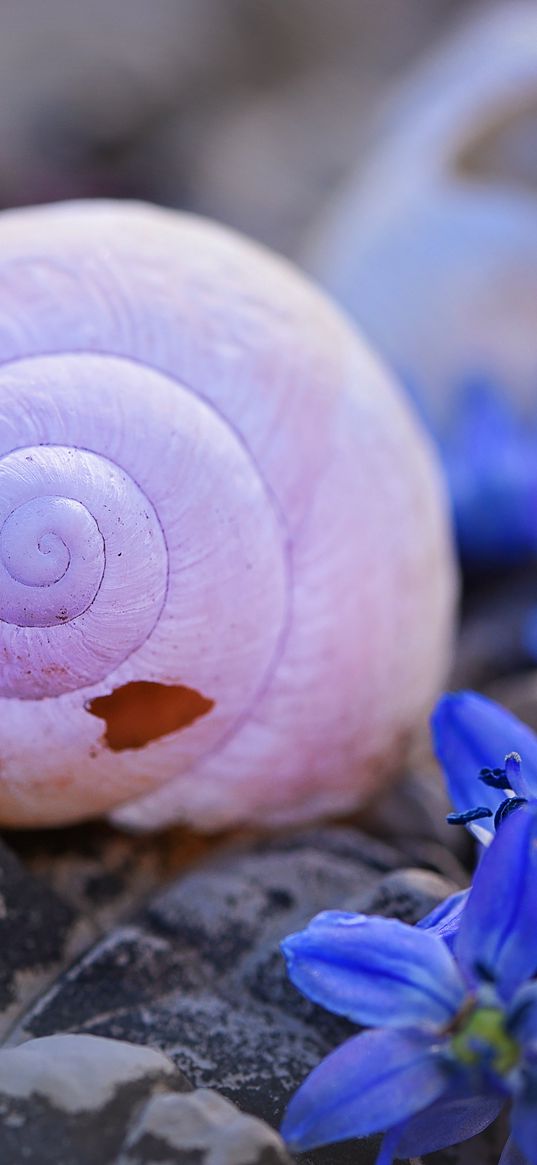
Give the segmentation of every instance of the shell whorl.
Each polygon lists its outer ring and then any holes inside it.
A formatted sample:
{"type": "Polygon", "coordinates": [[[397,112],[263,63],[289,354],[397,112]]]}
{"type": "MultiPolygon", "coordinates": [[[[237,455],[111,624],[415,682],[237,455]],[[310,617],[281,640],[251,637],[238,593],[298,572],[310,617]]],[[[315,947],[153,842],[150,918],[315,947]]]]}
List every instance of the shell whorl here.
{"type": "Polygon", "coordinates": [[[168,574],[168,552],[159,520],[148,498],[121,468],[104,456],[78,448],[51,445],[20,448],[0,458],[0,644],[5,648],[6,664],[0,679],[0,695],[36,698],[78,689],[104,677],[146,641],[159,617],[165,599],[168,574]]]}
{"type": "Polygon", "coordinates": [[[83,690],[86,702],[98,692],[94,685],[105,679],[109,691],[131,681],[175,682],[183,676],[219,702],[211,743],[241,717],[268,674],[285,626],[288,597],[285,529],[256,467],[238,437],[220,416],[188,389],[141,363],[109,356],[68,352],[13,362],[0,369],[4,425],[0,424],[0,575],[0,697],[44,700],[83,690]],[[233,669],[224,694],[219,691],[227,659],[233,653],[233,669]],[[17,448],[9,448],[16,427],[17,448]]]}

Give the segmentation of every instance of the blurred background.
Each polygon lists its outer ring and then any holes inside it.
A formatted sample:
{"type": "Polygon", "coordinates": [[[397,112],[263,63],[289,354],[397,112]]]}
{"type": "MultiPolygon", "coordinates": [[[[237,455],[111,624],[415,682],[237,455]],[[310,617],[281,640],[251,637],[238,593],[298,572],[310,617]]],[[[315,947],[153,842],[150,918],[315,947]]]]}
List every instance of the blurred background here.
{"type": "MultiPolygon", "coordinates": [[[[537,541],[537,0],[473,3],[469,0],[118,0],[94,0],[87,6],[67,0],[4,0],[0,8],[0,207],[84,197],[136,198],[212,216],[294,259],[317,278],[356,320],[401,379],[436,442],[446,473],[461,558],[467,577],[534,563],[537,541]]],[[[537,618],[530,609],[516,632],[517,650],[537,658],[537,618]]]]}
{"type": "Polygon", "coordinates": [[[469,0],[261,0],[92,0],[91,5],[64,0],[1,0],[0,15],[0,203],[4,207],[68,198],[103,196],[139,198],[212,215],[291,255],[299,250],[308,224],[354,165],[376,113],[399,74],[440,37],[459,14],[473,8],[469,0]]]}

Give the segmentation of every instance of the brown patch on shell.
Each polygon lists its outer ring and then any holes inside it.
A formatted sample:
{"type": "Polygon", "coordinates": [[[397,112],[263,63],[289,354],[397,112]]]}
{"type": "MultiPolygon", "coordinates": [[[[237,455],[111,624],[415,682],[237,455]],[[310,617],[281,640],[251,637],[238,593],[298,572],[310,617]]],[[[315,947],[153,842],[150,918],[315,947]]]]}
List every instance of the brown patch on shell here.
{"type": "Polygon", "coordinates": [[[168,685],[146,681],[135,681],[118,688],[109,695],[94,698],[85,705],[89,713],[106,721],[106,731],[103,738],[105,744],[113,751],[141,748],[153,741],[189,726],[197,719],[211,711],[215,702],[195,690],[183,685],[168,685]]]}

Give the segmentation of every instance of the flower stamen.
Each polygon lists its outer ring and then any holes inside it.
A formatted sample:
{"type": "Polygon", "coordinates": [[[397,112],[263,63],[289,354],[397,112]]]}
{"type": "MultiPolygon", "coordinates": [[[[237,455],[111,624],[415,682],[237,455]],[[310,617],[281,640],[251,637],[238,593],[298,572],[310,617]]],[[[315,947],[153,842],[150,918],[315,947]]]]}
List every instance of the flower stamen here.
{"type": "Polygon", "coordinates": [[[470,999],[470,1010],[464,1006],[453,1022],[454,1034],[451,1039],[450,1050],[458,1063],[465,1067],[489,1071],[501,1079],[508,1075],[520,1060],[520,1047],[506,1029],[504,1010],[496,1007],[475,1006],[475,1001],[470,999]]]}
{"type": "Polygon", "coordinates": [[[527,792],[521,770],[521,759],[519,753],[511,752],[505,758],[505,767],[492,769],[487,767],[481,769],[478,778],[485,785],[496,790],[505,792],[506,796],[495,811],[486,806],[477,806],[465,811],[450,813],[446,819],[448,824],[465,825],[489,817],[494,817],[494,828],[498,828],[508,815],[516,809],[527,803],[528,797],[522,794],[527,792]]]}

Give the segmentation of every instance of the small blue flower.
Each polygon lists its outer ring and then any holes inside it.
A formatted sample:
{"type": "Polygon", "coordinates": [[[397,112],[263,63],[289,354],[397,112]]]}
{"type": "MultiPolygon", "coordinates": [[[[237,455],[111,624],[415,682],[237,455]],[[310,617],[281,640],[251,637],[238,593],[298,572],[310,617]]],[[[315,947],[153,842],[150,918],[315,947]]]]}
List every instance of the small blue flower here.
{"type": "Polygon", "coordinates": [[[504,821],[478,868],[469,895],[429,916],[428,927],[414,928],[395,920],[335,912],[320,913],[304,931],[290,936],[282,944],[292,982],[313,1001],[368,1028],[336,1049],[310,1074],[290,1102],[281,1131],[292,1150],[302,1151],[328,1143],[387,1130],[376,1165],[391,1165],[393,1158],[428,1153],[476,1135],[493,1121],[507,1099],[512,1101],[512,1138],[502,1157],[503,1165],[523,1161],[537,1165],[537,981],[531,981],[537,970],[537,806],[525,806],[504,821]],[[440,930],[456,919],[452,953],[440,930]]]}
{"type": "Polygon", "coordinates": [[[470,565],[516,562],[532,557],[537,547],[537,418],[525,416],[517,407],[505,386],[495,385],[486,376],[474,375],[462,385],[452,404],[449,426],[436,434],[448,481],[461,557],[470,565]]]}
{"type": "Polygon", "coordinates": [[[448,820],[466,823],[474,835],[484,844],[489,844],[499,820],[526,800],[537,800],[537,736],[510,712],[483,696],[470,690],[444,695],[437,704],[431,719],[432,736],[436,755],[443,769],[450,797],[457,811],[448,820]]]}

